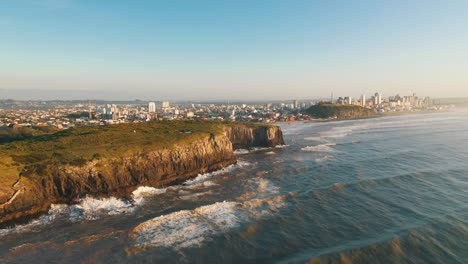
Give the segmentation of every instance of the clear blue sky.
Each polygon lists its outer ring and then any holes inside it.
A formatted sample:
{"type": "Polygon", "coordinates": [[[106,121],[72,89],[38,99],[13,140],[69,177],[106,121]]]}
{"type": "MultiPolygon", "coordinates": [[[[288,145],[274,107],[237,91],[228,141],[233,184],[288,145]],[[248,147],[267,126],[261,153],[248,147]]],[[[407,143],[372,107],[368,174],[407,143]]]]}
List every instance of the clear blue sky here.
{"type": "Polygon", "coordinates": [[[136,98],[173,99],[269,99],[308,98],[330,94],[358,96],[362,93],[382,92],[386,96],[396,93],[405,94],[415,93],[437,97],[468,96],[468,1],[405,0],[379,1],[248,0],[224,1],[185,0],[148,1],[98,0],[0,0],[0,89],[37,89],[80,92],[91,91],[109,92],[109,97],[118,94],[136,98]]]}

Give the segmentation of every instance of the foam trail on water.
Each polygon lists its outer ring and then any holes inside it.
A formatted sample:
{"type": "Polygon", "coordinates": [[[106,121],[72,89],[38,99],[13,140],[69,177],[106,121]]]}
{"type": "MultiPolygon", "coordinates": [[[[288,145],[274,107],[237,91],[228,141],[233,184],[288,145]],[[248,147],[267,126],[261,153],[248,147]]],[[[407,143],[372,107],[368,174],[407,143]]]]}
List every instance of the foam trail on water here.
{"type": "Polygon", "coordinates": [[[304,140],[315,141],[320,141],[323,139],[320,137],[307,137],[303,139],[306,139],[304,140]]]}
{"type": "Polygon", "coordinates": [[[219,175],[230,172],[235,169],[238,168],[242,168],[251,165],[249,162],[242,160],[238,160],[237,163],[221,169],[216,171],[210,172],[208,173],[200,174],[195,178],[184,182],[183,185],[188,186],[192,185],[196,185],[204,182],[211,178],[211,177],[219,175]]]}
{"type": "Polygon", "coordinates": [[[154,196],[157,195],[162,194],[166,192],[167,188],[157,188],[145,186],[141,186],[132,192],[132,197],[135,202],[135,204],[142,204],[144,201],[146,197],[154,196]]]}
{"type": "Polygon", "coordinates": [[[248,154],[250,151],[246,149],[237,149],[236,151],[235,149],[233,153],[237,155],[248,154]]]}
{"type": "Polygon", "coordinates": [[[320,163],[330,159],[333,159],[333,156],[328,155],[324,156],[325,157],[315,159],[315,162],[320,163]]]}
{"type": "Polygon", "coordinates": [[[130,213],[134,211],[135,207],[131,202],[120,199],[114,197],[104,198],[97,198],[87,197],[83,199],[82,198],[79,204],[75,205],[69,207],[70,211],[70,218],[72,221],[91,220],[99,219],[102,215],[117,215],[121,214],[130,213]]]}
{"type": "Polygon", "coordinates": [[[328,144],[324,144],[313,146],[308,146],[301,148],[302,151],[313,152],[332,152],[335,150],[331,147],[337,145],[334,143],[326,143],[328,144]]]}
{"type": "Polygon", "coordinates": [[[210,241],[213,236],[238,228],[241,224],[262,218],[272,214],[283,208],[286,204],[285,200],[288,195],[284,195],[271,198],[251,200],[243,203],[229,202],[219,202],[189,210],[178,211],[167,215],[163,215],[142,223],[134,228],[132,236],[134,240],[136,248],[157,247],[168,247],[177,249],[181,249],[191,247],[200,247],[206,241],[210,241]]]}
{"type": "Polygon", "coordinates": [[[67,211],[68,206],[63,204],[52,204],[50,209],[49,209],[48,213],[28,223],[23,225],[19,225],[12,227],[4,229],[0,229],[0,237],[6,235],[14,233],[20,233],[31,232],[36,230],[41,227],[46,226],[51,223],[60,215],[67,211]]]}

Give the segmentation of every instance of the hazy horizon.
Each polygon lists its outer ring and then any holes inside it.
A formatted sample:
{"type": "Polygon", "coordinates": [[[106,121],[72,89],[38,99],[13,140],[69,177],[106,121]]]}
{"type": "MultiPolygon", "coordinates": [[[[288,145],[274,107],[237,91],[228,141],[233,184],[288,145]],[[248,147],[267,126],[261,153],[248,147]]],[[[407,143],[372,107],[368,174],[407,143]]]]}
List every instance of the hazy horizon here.
{"type": "Polygon", "coordinates": [[[277,100],[328,97],[332,91],[337,96],[357,96],[379,92],[386,97],[397,94],[427,96],[437,98],[468,97],[468,77],[466,70],[468,63],[468,38],[466,34],[468,1],[453,1],[441,3],[437,1],[412,2],[402,1],[353,1],[242,1],[230,2],[208,1],[195,2],[181,1],[150,1],[128,2],[73,0],[20,0],[16,1],[0,1],[0,28],[2,35],[0,46],[0,99],[89,99],[128,100],[150,98],[156,100],[277,100]]]}

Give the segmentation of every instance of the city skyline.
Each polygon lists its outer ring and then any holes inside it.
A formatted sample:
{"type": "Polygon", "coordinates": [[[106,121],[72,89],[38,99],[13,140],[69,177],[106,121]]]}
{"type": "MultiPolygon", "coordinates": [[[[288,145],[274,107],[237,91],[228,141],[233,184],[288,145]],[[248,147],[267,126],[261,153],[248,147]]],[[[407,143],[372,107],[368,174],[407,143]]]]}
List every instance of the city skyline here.
{"type": "Polygon", "coordinates": [[[465,73],[468,61],[468,38],[464,33],[468,20],[465,15],[468,3],[459,0],[441,4],[437,1],[425,1],[424,5],[402,1],[383,2],[361,1],[350,3],[342,1],[313,2],[307,1],[240,1],[232,2],[204,1],[195,3],[180,1],[165,3],[157,1],[142,1],[138,3],[116,3],[112,1],[49,0],[22,0],[18,1],[0,1],[0,29],[3,33],[0,45],[0,96],[4,99],[138,99],[147,98],[165,100],[260,100],[304,99],[329,96],[330,92],[354,97],[379,91],[385,96],[397,94],[420,94],[435,98],[468,97],[468,80],[465,73]]]}

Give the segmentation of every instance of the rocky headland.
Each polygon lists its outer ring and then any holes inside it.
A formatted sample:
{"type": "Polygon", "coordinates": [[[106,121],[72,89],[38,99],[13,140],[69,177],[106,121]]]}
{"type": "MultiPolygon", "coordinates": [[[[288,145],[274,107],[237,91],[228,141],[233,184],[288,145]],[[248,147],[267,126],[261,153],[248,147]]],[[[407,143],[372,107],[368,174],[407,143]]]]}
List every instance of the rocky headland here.
{"type": "Polygon", "coordinates": [[[149,186],[158,187],[181,183],[199,174],[217,170],[237,162],[233,150],[237,148],[270,147],[284,144],[281,129],[276,126],[250,124],[195,121],[168,121],[137,124],[128,124],[100,127],[87,127],[52,133],[36,135],[11,142],[0,144],[0,225],[7,225],[45,213],[53,203],[72,203],[85,195],[128,197],[131,192],[140,186],[149,186]]]}
{"type": "Polygon", "coordinates": [[[354,119],[375,117],[379,115],[371,109],[365,108],[361,106],[353,105],[344,105],[325,103],[321,103],[312,106],[304,111],[304,112],[314,118],[323,119],[337,119],[341,120],[348,119],[354,119]]]}

